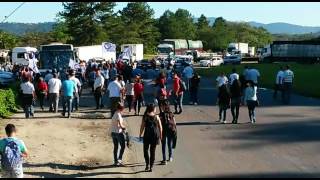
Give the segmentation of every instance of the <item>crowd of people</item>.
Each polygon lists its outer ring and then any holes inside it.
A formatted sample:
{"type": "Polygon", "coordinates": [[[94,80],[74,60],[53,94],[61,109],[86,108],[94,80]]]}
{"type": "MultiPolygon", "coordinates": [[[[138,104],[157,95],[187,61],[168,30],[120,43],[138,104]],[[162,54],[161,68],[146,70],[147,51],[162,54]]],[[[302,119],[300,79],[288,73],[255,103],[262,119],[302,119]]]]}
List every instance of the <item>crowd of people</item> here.
{"type": "MultiPolygon", "coordinates": [[[[145,171],[151,172],[154,166],[156,148],[161,142],[162,148],[162,159],[161,164],[165,165],[173,160],[173,150],[176,146],[177,140],[177,130],[175,116],[183,112],[183,99],[185,93],[189,93],[189,98],[190,105],[198,105],[198,93],[200,82],[200,77],[191,66],[187,65],[180,73],[162,64],[158,72],[153,66],[151,70],[138,68],[135,63],[129,64],[120,61],[116,63],[101,63],[91,62],[87,64],[82,62],[78,69],[69,68],[58,72],[57,70],[48,71],[43,75],[33,73],[29,67],[21,67],[17,72],[21,90],[22,104],[26,118],[34,117],[34,109],[35,99],[39,101],[40,108],[44,111],[46,98],[49,104],[48,111],[54,113],[58,113],[60,98],[62,102],[62,116],[70,118],[72,112],[79,111],[79,104],[82,96],[82,91],[86,85],[90,88],[95,101],[96,109],[104,108],[108,99],[112,120],[111,135],[114,146],[113,155],[115,167],[123,165],[122,159],[125,151],[127,138],[127,130],[122,116],[124,109],[128,108],[129,114],[133,111],[135,116],[140,116],[142,105],[147,106],[143,114],[140,129],[139,137],[143,144],[143,151],[146,164],[145,171]],[[153,79],[153,100],[146,104],[145,91],[144,77],[151,78],[153,79]],[[172,103],[175,110],[170,109],[172,103]]],[[[255,108],[259,105],[258,92],[260,74],[257,69],[246,66],[242,74],[238,74],[234,67],[228,78],[223,72],[216,79],[218,89],[217,102],[219,109],[219,122],[226,123],[227,110],[231,108],[232,123],[237,124],[239,116],[239,109],[242,104],[248,107],[249,118],[252,123],[256,122],[255,108]]],[[[6,131],[8,137],[0,141],[0,148],[5,149],[2,154],[4,156],[12,154],[21,154],[26,158],[27,150],[23,142],[15,138],[16,129],[13,124],[7,124],[6,131]]],[[[281,91],[284,103],[289,103],[294,75],[289,66],[281,67],[276,77],[274,98],[278,97],[276,92],[281,91]]],[[[19,158],[15,159],[16,164],[9,164],[9,158],[4,170],[7,177],[23,177],[22,166],[19,158]]]]}

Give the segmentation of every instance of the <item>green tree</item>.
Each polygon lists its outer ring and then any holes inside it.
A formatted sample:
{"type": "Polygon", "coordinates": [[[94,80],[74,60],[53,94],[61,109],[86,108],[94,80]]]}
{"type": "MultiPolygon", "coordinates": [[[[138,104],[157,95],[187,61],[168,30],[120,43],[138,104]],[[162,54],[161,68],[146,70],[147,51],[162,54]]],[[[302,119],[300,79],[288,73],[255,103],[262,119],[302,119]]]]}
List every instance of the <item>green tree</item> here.
{"type": "Polygon", "coordinates": [[[73,44],[78,45],[88,45],[99,44],[108,39],[108,34],[104,27],[108,26],[108,22],[113,15],[113,9],[116,3],[112,2],[63,2],[64,11],[60,12],[59,15],[64,21],[67,27],[67,34],[71,34],[73,44]]]}
{"type": "Polygon", "coordinates": [[[39,47],[39,46],[44,44],[48,44],[55,41],[51,38],[50,33],[38,32],[29,32],[25,34],[21,37],[21,40],[20,45],[22,46],[39,47]]]}
{"type": "Polygon", "coordinates": [[[68,34],[68,28],[65,22],[59,21],[53,26],[52,32],[51,30],[50,35],[51,39],[57,42],[66,43],[68,43],[72,41],[72,38],[70,34],[68,34]]]}
{"type": "Polygon", "coordinates": [[[198,20],[196,24],[197,28],[197,30],[201,30],[207,28],[209,28],[209,22],[206,17],[206,15],[205,17],[202,13],[199,19],[198,17],[198,20]]]}
{"type": "Polygon", "coordinates": [[[5,32],[1,30],[0,31],[0,49],[11,49],[15,47],[19,44],[19,37],[18,37],[15,35],[5,32]]]}

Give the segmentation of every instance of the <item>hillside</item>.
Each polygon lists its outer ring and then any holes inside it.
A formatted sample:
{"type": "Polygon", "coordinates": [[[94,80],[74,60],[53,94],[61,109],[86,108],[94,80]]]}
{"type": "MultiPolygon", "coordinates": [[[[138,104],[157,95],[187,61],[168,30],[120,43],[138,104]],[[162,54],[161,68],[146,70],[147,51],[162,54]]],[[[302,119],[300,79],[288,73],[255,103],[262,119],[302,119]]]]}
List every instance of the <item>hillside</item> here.
{"type": "Polygon", "coordinates": [[[18,35],[22,35],[27,32],[49,32],[52,28],[52,26],[56,23],[52,22],[46,22],[42,23],[0,23],[0,30],[4,30],[3,31],[12,33],[18,35]]]}

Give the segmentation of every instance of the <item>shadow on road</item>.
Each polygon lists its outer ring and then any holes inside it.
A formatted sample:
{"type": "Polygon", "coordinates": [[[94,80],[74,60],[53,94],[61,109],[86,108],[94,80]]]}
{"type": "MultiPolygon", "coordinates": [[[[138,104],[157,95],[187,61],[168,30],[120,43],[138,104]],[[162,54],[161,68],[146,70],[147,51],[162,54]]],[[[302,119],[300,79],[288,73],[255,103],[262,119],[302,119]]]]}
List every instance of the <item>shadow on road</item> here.
{"type": "Polygon", "coordinates": [[[235,174],[227,175],[209,176],[204,176],[200,178],[318,178],[320,177],[320,173],[306,173],[300,172],[302,173],[296,172],[276,172],[272,173],[261,173],[243,174],[235,174]]]}

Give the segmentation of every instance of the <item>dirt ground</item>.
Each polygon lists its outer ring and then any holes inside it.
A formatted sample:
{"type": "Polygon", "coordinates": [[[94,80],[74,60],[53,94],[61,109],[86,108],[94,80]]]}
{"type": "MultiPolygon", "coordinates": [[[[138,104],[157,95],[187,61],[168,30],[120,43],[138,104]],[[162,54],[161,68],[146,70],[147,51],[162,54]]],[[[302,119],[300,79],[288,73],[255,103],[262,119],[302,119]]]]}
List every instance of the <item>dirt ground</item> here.
{"type": "MultiPolygon", "coordinates": [[[[113,146],[111,137],[109,136],[110,132],[111,119],[100,118],[108,114],[106,112],[90,113],[86,112],[73,114],[71,119],[62,118],[60,114],[56,114],[45,112],[35,112],[35,119],[24,119],[24,114],[21,112],[16,114],[9,120],[5,120],[1,121],[1,127],[3,127],[0,132],[1,137],[5,136],[4,128],[7,123],[11,123],[15,124],[18,130],[18,137],[24,141],[31,155],[25,160],[24,169],[25,177],[125,177],[130,174],[132,178],[132,166],[115,168],[111,166],[113,163],[113,146]]],[[[130,159],[131,150],[127,148],[124,155],[124,162],[132,162],[130,159]]]]}

